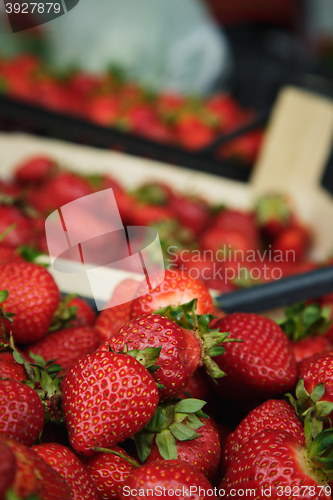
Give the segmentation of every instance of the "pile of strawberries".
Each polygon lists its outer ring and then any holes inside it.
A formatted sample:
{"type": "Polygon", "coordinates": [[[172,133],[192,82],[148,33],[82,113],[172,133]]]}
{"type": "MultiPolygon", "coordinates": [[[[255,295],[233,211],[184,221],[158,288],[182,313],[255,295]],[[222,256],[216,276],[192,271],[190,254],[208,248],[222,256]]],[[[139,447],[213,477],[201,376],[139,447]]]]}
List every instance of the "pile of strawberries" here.
{"type": "Polygon", "coordinates": [[[310,241],[309,231],[296,218],[287,199],[280,196],[269,196],[259,201],[254,211],[246,213],[221,207],[213,207],[200,198],[181,194],[169,186],[155,183],[146,184],[133,192],[127,192],[109,175],[82,176],[60,168],[52,159],[40,156],[28,159],[16,167],[13,182],[1,181],[0,224],[0,500],[99,500],[173,497],[194,499],[244,497],[282,499],[297,496],[312,499],[332,499],[330,485],[333,480],[333,360],[332,295],[288,308],[281,323],[257,314],[237,313],[227,315],[215,308],[208,285],[225,291],[251,284],[245,275],[243,284],[192,275],[208,261],[197,257],[209,252],[227,257],[224,262],[214,259],[212,263],[231,267],[237,264],[237,251],[279,250],[283,260],[272,264],[284,270],[284,275],[315,267],[307,258],[310,241]],[[113,188],[124,225],[152,225],[158,229],[167,259],[172,244],[176,264],[151,280],[148,294],[145,285],[129,278],[116,287],[106,309],[98,315],[86,301],[77,296],[62,296],[53,278],[46,268],[33,262],[39,251],[46,251],[45,218],[50,212],[76,199],[106,188],[113,188]],[[294,251],[295,261],[285,262],[289,250],[294,251]]]}
{"type": "Polygon", "coordinates": [[[331,419],[333,411],[333,330],[330,323],[332,296],[315,303],[297,305],[287,310],[285,320],[279,325],[271,319],[256,314],[236,313],[227,316],[215,308],[208,287],[180,271],[166,270],[162,284],[158,275],[149,293],[140,295],[142,284],[128,278],[117,286],[107,308],[96,317],[94,310],[80,297],[61,297],[56,284],[46,268],[26,261],[13,249],[1,246],[0,291],[2,339],[0,346],[0,500],[7,500],[99,500],[171,497],[198,499],[252,496],[257,499],[279,499],[300,496],[306,499],[331,499],[333,432],[331,419]]]}
{"type": "MultiPolygon", "coordinates": [[[[180,193],[170,184],[155,182],[146,183],[133,191],[128,191],[110,174],[79,175],[59,166],[52,158],[45,156],[29,157],[15,168],[14,179],[10,182],[0,181],[0,233],[7,231],[2,237],[1,245],[12,248],[31,246],[42,252],[48,252],[45,236],[45,219],[51,212],[76,199],[101,190],[112,188],[124,226],[153,226],[158,232],[165,258],[165,268],[178,269],[203,282],[210,288],[223,293],[313,269],[318,265],[308,259],[311,246],[311,232],[295,215],[291,202],[284,196],[270,195],[260,199],[252,211],[243,211],[210,204],[200,196],[180,193]]],[[[83,212],[77,213],[77,224],[85,224],[89,215],[83,212]]],[[[106,207],[104,216],[108,221],[109,214],[106,207]]]]}
{"type": "MultiPolygon", "coordinates": [[[[95,75],[74,71],[65,75],[57,75],[50,72],[36,56],[24,54],[10,59],[0,59],[0,89],[10,97],[26,101],[35,105],[45,107],[53,111],[73,115],[106,127],[114,127],[161,143],[179,146],[190,151],[199,150],[211,144],[218,137],[233,131],[250,121],[253,117],[253,112],[241,109],[234,99],[227,94],[217,94],[206,99],[202,98],[186,97],[171,93],[154,94],[136,83],[125,79],[116,71],[95,75]]],[[[219,149],[218,156],[222,158],[236,157],[246,163],[253,163],[257,155],[262,139],[262,130],[255,130],[231,141],[219,149]]]]}

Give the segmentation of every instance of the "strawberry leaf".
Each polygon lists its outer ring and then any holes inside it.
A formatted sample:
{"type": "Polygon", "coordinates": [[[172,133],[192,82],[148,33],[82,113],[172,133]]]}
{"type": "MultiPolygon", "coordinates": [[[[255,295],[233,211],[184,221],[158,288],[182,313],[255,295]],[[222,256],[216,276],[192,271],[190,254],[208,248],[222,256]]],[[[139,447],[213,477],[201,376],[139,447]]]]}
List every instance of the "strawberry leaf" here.
{"type": "Polygon", "coordinates": [[[144,463],[150,454],[155,435],[154,433],[145,432],[145,430],[143,430],[136,434],[135,441],[135,443],[138,455],[141,462],[144,463]]]}
{"type": "Polygon", "coordinates": [[[158,447],[160,453],[163,458],[167,460],[177,459],[178,454],[177,450],[176,439],[172,433],[168,429],[164,429],[160,433],[156,435],[156,443],[158,447]]]}
{"type": "Polygon", "coordinates": [[[205,401],[197,399],[191,398],[189,399],[184,399],[178,402],[174,407],[174,411],[180,413],[196,413],[196,412],[201,410],[206,403],[205,401]]]}

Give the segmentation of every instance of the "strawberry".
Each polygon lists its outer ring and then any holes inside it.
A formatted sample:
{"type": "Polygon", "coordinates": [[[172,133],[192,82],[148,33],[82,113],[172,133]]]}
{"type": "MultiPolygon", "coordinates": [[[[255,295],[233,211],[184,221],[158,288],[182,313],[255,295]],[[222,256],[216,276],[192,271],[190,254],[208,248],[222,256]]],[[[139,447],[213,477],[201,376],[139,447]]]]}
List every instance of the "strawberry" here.
{"type": "Polygon", "coordinates": [[[279,429],[287,432],[297,439],[301,445],[305,445],[303,426],[301,422],[298,418],[293,407],[288,402],[270,399],[254,409],[248,414],[231,434],[227,438],[222,453],[222,468],[225,473],[237,452],[243,446],[254,436],[262,431],[266,430],[279,429]]]}
{"type": "Polygon", "coordinates": [[[40,356],[46,361],[54,360],[65,371],[69,369],[74,363],[80,357],[95,351],[100,344],[100,340],[98,334],[93,328],[84,326],[82,327],[76,327],[68,328],[51,333],[44,338],[28,346],[25,351],[27,358],[30,353],[40,356]]]}
{"type": "Polygon", "coordinates": [[[257,201],[256,208],[256,216],[257,224],[263,233],[264,236],[271,240],[277,236],[280,232],[291,224],[293,217],[289,200],[284,196],[277,194],[265,195],[257,201]]]}
{"type": "Polygon", "coordinates": [[[68,485],[58,472],[53,469],[32,449],[21,443],[12,439],[0,437],[0,442],[8,446],[14,454],[16,459],[16,472],[14,481],[10,486],[19,499],[28,499],[32,497],[42,500],[70,500],[71,496],[70,489],[68,485]]]}
{"type": "Polygon", "coordinates": [[[207,202],[198,196],[180,195],[174,195],[171,201],[170,206],[177,217],[181,225],[189,229],[197,236],[206,228],[210,220],[210,215],[211,217],[209,206],[207,202]]]}
{"type": "Polygon", "coordinates": [[[244,256],[248,252],[256,250],[254,246],[257,242],[252,241],[242,232],[236,228],[230,229],[212,226],[212,227],[207,229],[202,235],[200,239],[200,244],[203,250],[209,251],[213,253],[214,259],[219,260],[237,259],[242,261],[246,259],[244,256]]]}
{"type": "Polygon", "coordinates": [[[225,209],[218,212],[215,217],[213,221],[213,226],[223,228],[227,230],[232,230],[236,229],[240,231],[247,236],[248,240],[253,242],[253,248],[259,248],[259,235],[258,230],[255,219],[255,214],[251,212],[246,212],[238,210],[232,209],[225,209]]]}
{"type": "Polygon", "coordinates": [[[97,95],[90,98],[90,99],[86,104],[85,114],[88,119],[99,125],[106,126],[112,126],[115,122],[118,117],[119,113],[119,102],[117,96],[105,95],[97,95]]]}
{"type": "Polygon", "coordinates": [[[212,361],[208,353],[212,347],[225,339],[225,333],[216,337],[209,330],[210,315],[197,317],[194,312],[196,305],[196,299],[180,308],[167,308],[162,312],[163,316],[159,314],[149,314],[143,315],[129,321],[116,333],[111,336],[104,345],[99,348],[105,350],[110,346],[112,350],[121,351],[125,348],[132,350],[141,350],[149,347],[160,348],[158,363],[159,367],[152,375],[156,383],[164,386],[160,390],[160,400],[173,399],[181,393],[196,369],[203,364],[212,377],[224,376],[222,372],[217,373],[216,366],[212,366],[212,361]],[[177,317],[177,322],[173,321],[172,317],[177,317]],[[185,327],[178,326],[179,324],[185,327]]]}
{"type": "Polygon", "coordinates": [[[32,207],[42,214],[46,215],[66,204],[79,198],[91,194],[93,191],[88,181],[76,174],[64,171],[58,174],[43,185],[43,189],[32,189],[28,197],[28,201],[32,207]]]}
{"type": "Polygon", "coordinates": [[[38,340],[44,337],[47,333],[51,323],[52,317],[59,303],[59,290],[53,278],[46,269],[36,264],[30,263],[15,263],[0,266],[0,281],[2,286],[8,290],[9,294],[8,298],[2,306],[4,310],[15,314],[15,322],[9,326],[6,325],[6,331],[11,331],[15,342],[24,344],[38,340]]]}
{"type": "Polygon", "coordinates": [[[25,160],[17,166],[15,172],[14,177],[16,182],[23,185],[30,184],[40,184],[49,178],[55,170],[56,168],[54,160],[47,156],[34,156],[25,160]]]}
{"type": "Polygon", "coordinates": [[[206,415],[200,411],[206,402],[194,399],[184,399],[175,404],[159,408],[152,421],[137,435],[136,444],[139,456],[142,462],[146,461],[150,462],[163,459],[168,460],[177,459],[185,462],[200,470],[208,479],[212,480],[218,467],[221,451],[218,432],[206,415]]]}
{"type": "Polygon", "coordinates": [[[272,244],[272,250],[276,255],[279,251],[285,262],[293,262],[291,263],[301,262],[305,257],[309,247],[310,241],[310,237],[309,230],[299,224],[294,224],[285,229],[280,232],[272,244]]]}
{"type": "MultiPolygon", "coordinates": [[[[274,500],[299,494],[305,499],[331,499],[330,490],[327,484],[328,479],[326,470],[321,469],[316,459],[316,451],[314,447],[307,450],[301,446],[297,438],[282,430],[266,430],[257,434],[244,444],[233,458],[224,478],[219,486],[220,490],[225,490],[225,496],[232,495],[234,488],[237,492],[240,488],[244,491],[252,491],[255,497],[264,499],[266,496],[274,500]]],[[[318,441],[312,444],[319,446],[320,438],[318,435],[318,441]]]]}
{"type": "Polygon", "coordinates": [[[136,433],[150,420],[155,412],[158,402],[158,390],[153,379],[147,370],[134,357],[124,354],[116,354],[111,352],[100,351],[81,358],[71,368],[67,373],[63,382],[63,409],[70,442],[73,447],[78,453],[91,454],[94,447],[106,447],[115,445],[136,433]]]}
{"type": "Polygon", "coordinates": [[[1,407],[0,416],[0,435],[16,439],[24,444],[29,445],[33,444],[42,430],[44,423],[44,408],[36,392],[30,387],[20,382],[12,380],[0,380],[0,403],[1,407]]]}
{"type": "Polygon", "coordinates": [[[162,283],[155,287],[154,284],[159,282],[159,275],[152,279],[150,291],[141,297],[141,290],[144,294],[146,290],[146,281],[142,282],[137,291],[137,298],[133,300],[131,308],[131,316],[134,317],[157,310],[163,307],[171,305],[175,306],[187,303],[196,298],[197,298],[197,306],[196,313],[201,315],[211,313],[214,311],[213,301],[208,289],[205,285],[196,279],[192,279],[185,273],[175,270],[166,270],[162,283]]]}
{"type": "Polygon", "coordinates": [[[131,472],[140,466],[119,446],[103,452],[96,453],[86,464],[87,470],[98,492],[99,498],[102,500],[108,500],[114,498],[119,498],[122,490],[123,485],[131,472]]]}
{"type": "Polygon", "coordinates": [[[67,305],[67,308],[76,308],[76,313],[75,318],[70,321],[71,327],[88,326],[92,326],[96,320],[96,316],[95,312],[89,304],[83,299],[79,297],[73,297],[67,305]]]}
{"type": "Polygon", "coordinates": [[[165,220],[169,221],[175,218],[175,215],[172,209],[168,207],[150,204],[142,204],[144,205],[138,203],[135,209],[131,215],[132,223],[139,226],[149,226],[165,220]]]}
{"type": "Polygon", "coordinates": [[[263,130],[253,130],[229,141],[229,142],[222,146],[218,150],[218,156],[224,159],[229,158],[235,158],[246,162],[252,164],[256,159],[260,150],[263,140],[263,130]]]}
{"type": "Polygon", "coordinates": [[[61,300],[56,311],[53,316],[50,331],[56,331],[56,330],[70,327],[91,326],[93,325],[96,319],[96,315],[94,311],[86,301],[74,294],[70,294],[61,299],[61,300]]]}
{"type": "Polygon", "coordinates": [[[178,460],[170,460],[166,461],[158,461],[146,464],[132,472],[123,485],[120,500],[136,500],[138,491],[145,498],[149,498],[156,500],[163,494],[164,497],[176,496],[180,499],[196,500],[213,499],[217,498],[211,484],[208,480],[198,469],[178,460]]]}
{"type": "Polygon", "coordinates": [[[318,303],[312,303],[307,305],[304,303],[300,303],[285,309],[285,319],[279,322],[281,327],[292,342],[295,358],[298,363],[310,357],[315,354],[332,349],[332,343],[325,333],[329,331],[331,323],[329,320],[331,313],[331,305],[323,307],[318,303]]]}
{"type": "Polygon", "coordinates": [[[135,198],[139,201],[155,205],[169,206],[175,195],[174,191],[170,186],[165,183],[156,181],[154,182],[149,182],[142,185],[138,188],[132,193],[135,198]]]}
{"type": "Polygon", "coordinates": [[[27,379],[25,370],[22,365],[15,361],[12,352],[6,351],[0,352],[0,379],[9,379],[19,381],[23,381],[27,379]]]}
{"type": "Polygon", "coordinates": [[[0,500],[4,499],[7,491],[12,484],[14,480],[16,471],[16,459],[14,454],[10,448],[4,442],[0,442],[0,454],[1,458],[0,467],[0,500]]]}
{"type": "Polygon", "coordinates": [[[318,401],[327,401],[333,403],[333,387],[332,383],[333,377],[332,378],[333,358],[333,350],[316,354],[309,358],[304,360],[300,365],[300,377],[304,382],[304,387],[307,393],[310,395],[318,384],[323,384],[325,388],[325,397],[322,396],[318,401]]]}
{"type": "Polygon", "coordinates": [[[206,106],[207,109],[217,116],[220,122],[220,128],[224,131],[229,132],[233,130],[238,127],[240,123],[243,119],[243,114],[240,108],[235,99],[227,94],[220,93],[212,96],[207,99],[206,106]]]}
{"type": "Polygon", "coordinates": [[[174,133],[178,144],[187,150],[194,151],[205,147],[212,143],[216,136],[216,131],[209,126],[200,118],[190,113],[186,113],[178,119],[174,127],[174,133]]]}
{"type": "Polygon", "coordinates": [[[106,307],[98,316],[94,326],[100,337],[101,341],[105,341],[120,329],[123,325],[129,321],[131,308],[131,300],[135,295],[138,285],[137,281],[129,278],[122,281],[115,288],[113,294],[106,307]]]}
{"type": "Polygon", "coordinates": [[[241,344],[235,343],[225,344],[225,355],[214,358],[219,367],[228,374],[227,381],[219,378],[218,389],[221,394],[232,399],[243,401],[260,400],[266,398],[273,398],[293,388],[297,378],[297,367],[290,342],[280,327],[271,319],[250,313],[233,313],[215,323],[215,328],[222,332],[231,332],[232,337],[243,340],[241,344]]]}
{"type": "Polygon", "coordinates": [[[1,241],[1,246],[15,248],[21,245],[33,242],[34,238],[32,224],[30,219],[24,215],[22,213],[18,208],[12,205],[6,205],[2,204],[0,207],[0,233],[2,233],[11,226],[14,226],[1,241]]]}
{"type": "Polygon", "coordinates": [[[48,443],[34,446],[32,449],[40,456],[55,470],[63,477],[68,485],[71,489],[71,498],[75,500],[98,500],[98,495],[94,485],[84,465],[74,452],[67,447],[56,443],[48,443]]]}

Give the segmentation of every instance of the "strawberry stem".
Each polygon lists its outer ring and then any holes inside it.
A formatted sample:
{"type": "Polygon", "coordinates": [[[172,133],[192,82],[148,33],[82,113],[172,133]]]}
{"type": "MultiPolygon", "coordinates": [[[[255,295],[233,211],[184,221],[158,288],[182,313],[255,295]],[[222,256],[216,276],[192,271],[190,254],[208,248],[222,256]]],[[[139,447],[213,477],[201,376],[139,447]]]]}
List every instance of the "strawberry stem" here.
{"type": "Polygon", "coordinates": [[[97,452],[106,453],[112,454],[121,458],[127,462],[132,465],[136,468],[139,468],[140,466],[135,460],[116,451],[105,448],[99,447],[93,447],[92,450],[97,452]]]}

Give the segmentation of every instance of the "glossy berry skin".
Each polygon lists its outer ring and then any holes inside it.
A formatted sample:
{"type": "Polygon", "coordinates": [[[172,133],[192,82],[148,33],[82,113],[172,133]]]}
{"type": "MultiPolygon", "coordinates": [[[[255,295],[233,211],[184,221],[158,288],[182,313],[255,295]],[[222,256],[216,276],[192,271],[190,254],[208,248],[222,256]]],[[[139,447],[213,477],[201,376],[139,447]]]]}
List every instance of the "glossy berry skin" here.
{"type": "Polygon", "coordinates": [[[275,397],[292,389],[296,383],[298,372],[296,363],[290,342],[280,327],[271,319],[251,313],[233,313],[218,321],[214,327],[222,332],[230,332],[230,338],[243,340],[243,342],[228,343],[224,344],[225,354],[214,359],[221,369],[227,373],[227,377],[218,380],[218,390],[222,395],[234,400],[249,401],[256,401],[275,397]]]}
{"type": "Polygon", "coordinates": [[[10,379],[18,381],[26,380],[26,373],[24,367],[20,364],[16,362],[13,356],[12,352],[8,352],[4,351],[5,352],[0,352],[0,379],[10,379]]]}
{"type": "Polygon", "coordinates": [[[0,246],[0,265],[9,264],[7,263],[16,262],[24,262],[24,259],[17,253],[16,249],[9,247],[4,246],[0,246]]]}
{"type": "Polygon", "coordinates": [[[173,398],[180,394],[194,371],[201,364],[201,341],[196,337],[194,332],[183,329],[174,322],[164,317],[157,314],[145,314],[128,322],[115,334],[111,336],[103,346],[104,349],[108,349],[108,345],[116,352],[123,351],[125,344],[128,350],[143,349],[147,347],[161,347],[160,355],[156,363],[160,368],[151,374],[157,383],[164,385],[165,389],[160,389],[160,397],[162,400],[173,398]]]}
{"type": "Polygon", "coordinates": [[[71,494],[70,488],[61,475],[46,463],[43,458],[38,455],[34,450],[15,440],[0,437],[0,443],[4,443],[10,447],[16,458],[16,473],[12,487],[18,498],[26,499],[32,497],[41,500],[71,500],[71,494]]]}
{"type": "Polygon", "coordinates": [[[218,489],[225,489],[225,496],[232,494],[232,489],[255,489],[254,498],[265,499],[265,495],[261,493],[262,486],[266,489],[271,488],[270,499],[275,500],[292,497],[292,494],[281,494],[281,487],[285,493],[285,487],[291,487],[290,491],[297,495],[297,490],[302,498],[309,500],[314,498],[319,499],[331,499],[331,495],[325,496],[324,491],[320,492],[318,485],[325,485],[325,475],[319,472],[316,476],[314,469],[310,468],[306,460],[305,450],[299,443],[296,438],[284,431],[278,430],[268,430],[257,434],[244,445],[234,457],[218,489]]]}
{"type": "Polygon", "coordinates": [[[51,323],[52,317],[58,305],[60,297],[58,288],[51,274],[44,268],[36,264],[26,263],[12,263],[4,266],[0,266],[0,281],[3,289],[8,290],[9,294],[6,300],[2,305],[4,310],[15,314],[14,322],[5,324],[7,330],[12,332],[15,343],[22,344],[32,342],[44,337],[47,333],[51,323]]]}
{"type": "Polygon", "coordinates": [[[43,428],[45,416],[44,415],[44,409],[39,397],[35,391],[30,387],[20,382],[12,380],[0,380],[0,435],[18,440],[24,444],[29,445],[34,443],[43,428]]]}
{"type": "Polygon", "coordinates": [[[34,446],[32,449],[40,456],[55,470],[63,477],[71,489],[71,498],[74,500],[98,500],[98,494],[84,465],[75,453],[67,447],[57,443],[48,443],[34,446]]]}
{"type": "Polygon", "coordinates": [[[0,454],[1,458],[0,465],[0,499],[3,500],[7,491],[11,485],[14,480],[16,471],[16,459],[14,454],[10,448],[4,443],[0,441],[0,454]]]}
{"type": "Polygon", "coordinates": [[[278,429],[289,433],[303,446],[305,442],[303,426],[301,422],[296,415],[294,408],[288,403],[284,401],[276,400],[271,399],[252,410],[242,421],[232,433],[228,435],[222,451],[222,470],[225,472],[240,448],[246,444],[253,436],[265,430],[271,430],[278,429]]]}
{"type": "Polygon", "coordinates": [[[292,343],[295,358],[297,363],[300,363],[316,354],[331,350],[332,350],[333,346],[332,341],[325,335],[317,335],[319,336],[304,338],[298,341],[292,343]]]}
{"type": "MultiPolygon", "coordinates": [[[[190,441],[177,441],[177,459],[186,463],[200,470],[209,480],[213,480],[214,476],[219,464],[221,453],[221,448],[219,440],[219,435],[216,429],[208,419],[200,418],[201,421],[204,425],[195,431],[201,436],[190,441]]],[[[156,441],[154,441],[151,452],[146,462],[152,462],[158,460],[163,460],[162,456],[160,455],[156,441]]]]}
{"type": "Polygon", "coordinates": [[[158,389],[151,375],[137,360],[130,356],[122,354],[115,354],[111,352],[100,351],[79,359],[67,373],[63,382],[63,409],[70,442],[76,452],[89,455],[93,453],[92,447],[107,447],[115,445],[133,435],[148,423],[154,414],[158,403],[158,389]]]}
{"type": "Polygon", "coordinates": [[[164,279],[160,285],[154,286],[158,281],[153,277],[151,281],[152,285],[152,291],[140,297],[140,290],[146,291],[146,282],[140,285],[137,292],[138,298],[133,300],[131,310],[131,317],[136,317],[146,313],[152,312],[169,305],[178,305],[187,303],[196,298],[197,302],[196,314],[205,314],[212,313],[214,309],[213,301],[208,288],[198,280],[190,278],[186,273],[176,270],[166,270],[164,279]]]}
{"type": "Polygon", "coordinates": [[[85,327],[76,327],[59,330],[48,335],[44,338],[35,343],[29,345],[25,351],[28,356],[30,352],[42,356],[45,361],[55,360],[55,362],[61,366],[63,370],[66,370],[72,366],[76,360],[85,355],[94,352],[100,344],[98,333],[93,328],[83,326],[85,327]]]}
{"type": "MultiPolygon", "coordinates": [[[[103,500],[115,499],[119,498],[124,483],[132,471],[137,468],[122,458],[110,453],[101,452],[96,454],[90,458],[86,465],[87,470],[98,492],[99,498],[103,500]]],[[[125,456],[130,458],[124,450],[120,447],[114,447],[113,450],[125,456]]]]}
{"type": "MultiPolygon", "coordinates": [[[[325,401],[333,402],[333,350],[317,354],[307,359],[300,364],[300,376],[304,381],[304,386],[310,395],[312,391],[318,384],[323,383],[325,387],[325,394],[321,399],[325,401]]],[[[330,415],[332,419],[332,411],[330,415]]]]}
{"type": "Polygon", "coordinates": [[[127,499],[134,500],[138,498],[136,494],[141,489],[142,493],[149,489],[153,489],[157,493],[153,494],[151,490],[143,497],[157,500],[160,498],[175,498],[191,500],[202,500],[210,498],[216,500],[217,497],[212,492],[212,486],[206,477],[197,469],[185,463],[178,460],[169,460],[167,461],[158,461],[146,464],[133,472],[124,483],[120,499],[123,500],[127,499]],[[177,493],[177,498],[171,492],[181,489],[177,493]],[[191,494],[188,492],[192,485],[191,494]],[[199,495],[199,488],[203,488],[202,489],[199,495]],[[165,487],[165,493],[162,491],[165,487]],[[168,494],[168,490],[170,490],[170,494],[168,494]]]}

